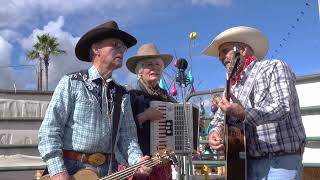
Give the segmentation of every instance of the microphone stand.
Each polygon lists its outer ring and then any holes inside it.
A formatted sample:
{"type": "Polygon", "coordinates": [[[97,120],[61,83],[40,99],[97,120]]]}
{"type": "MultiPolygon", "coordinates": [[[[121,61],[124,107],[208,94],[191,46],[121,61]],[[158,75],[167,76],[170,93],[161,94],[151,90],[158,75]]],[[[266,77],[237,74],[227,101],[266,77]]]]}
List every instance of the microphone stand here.
{"type": "Polygon", "coordinates": [[[194,173],[191,171],[190,171],[192,168],[192,160],[191,162],[192,154],[192,147],[190,142],[189,133],[189,129],[186,117],[187,117],[186,99],[186,93],[187,79],[185,73],[185,69],[179,69],[179,75],[177,81],[178,81],[181,88],[182,95],[184,123],[183,129],[184,133],[186,136],[186,143],[184,140],[183,144],[184,146],[182,147],[187,147],[187,152],[185,152],[179,156],[179,159],[181,166],[179,169],[179,173],[181,176],[180,180],[187,180],[189,179],[189,175],[194,173]],[[187,166],[187,160],[189,164],[189,169],[187,166]]]}

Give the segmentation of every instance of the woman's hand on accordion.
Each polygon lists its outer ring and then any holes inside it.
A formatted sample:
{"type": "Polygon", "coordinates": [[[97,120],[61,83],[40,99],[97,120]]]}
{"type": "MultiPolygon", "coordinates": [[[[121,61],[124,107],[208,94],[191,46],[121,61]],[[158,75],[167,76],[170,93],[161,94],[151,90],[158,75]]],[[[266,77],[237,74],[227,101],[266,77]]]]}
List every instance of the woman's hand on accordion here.
{"type": "Polygon", "coordinates": [[[143,112],[137,115],[138,121],[140,125],[144,123],[145,121],[150,120],[159,120],[163,118],[163,117],[162,113],[158,110],[154,108],[151,107],[147,109],[143,112]]]}

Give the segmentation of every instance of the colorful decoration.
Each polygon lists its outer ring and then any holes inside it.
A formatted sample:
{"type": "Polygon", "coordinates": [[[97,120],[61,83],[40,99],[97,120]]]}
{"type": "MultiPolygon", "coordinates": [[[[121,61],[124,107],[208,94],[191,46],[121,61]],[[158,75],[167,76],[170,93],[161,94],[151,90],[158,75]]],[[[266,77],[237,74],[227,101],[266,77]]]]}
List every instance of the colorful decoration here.
{"type": "Polygon", "coordinates": [[[178,68],[177,67],[177,62],[179,61],[175,60],[174,65],[174,67],[178,68]]]}
{"type": "Polygon", "coordinates": [[[208,165],[204,165],[203,167],[203,171],[205,176],[205,180],[209,180],[209,166],[208,165]]]}
{"type": "Polygon", "coordinates": [[[193,76],[191,71],[189,71],[187,76],[188,82],[189,84],[193,84],[194,80],[193,76]]]}
{"type": "Polygon", "coordinates": [[[218,109],[218,106],[217,105],[213,103],[211,106],[211,111],[214,115],[218,109]]]}
{"type": "Polygon", "coordinates": [[[164,81],[162,80],[164,79],[160,79],[159,86],[161,89],[166,90],[164,81]]]}
{"type": "Polygon", "coordinates": [[[171,96],[177,96],[177,90],[176,85],[174,82],[171,87],[171,96]]]}
{"type": "MultiPolygon", "coordinates": [[[[276,47],[273,52],[270,53],[271,59],[273,59],[275,55],[281,52],[281,49],[286,48],[287,44],[290,43],[290,39],[291,41],[294,37],[295,31],[297,31],[300,23],[304,20],[304,14],[308,12],[308,8],[310,8],[310,4],[306,0],[305,4],[297,13],[296,17],[293,18],[295,18],[295,22],[294,20],[292,25],[291,23],[289,26],[290,28],[287,30],[291,32],[287,32],[285,37],[281,38],[280,42],[279,43],[279,47],[276,47]]],[[[319,21],[320,19],[320,0],[318,0],[319,12],[319,21]]]]}
{"type": "Polygon", "coordinates": [[[189,34],[189,38],[192,39],[196,39],[198,35],[197,36],[197,32],[192,32],[189,34]]]}

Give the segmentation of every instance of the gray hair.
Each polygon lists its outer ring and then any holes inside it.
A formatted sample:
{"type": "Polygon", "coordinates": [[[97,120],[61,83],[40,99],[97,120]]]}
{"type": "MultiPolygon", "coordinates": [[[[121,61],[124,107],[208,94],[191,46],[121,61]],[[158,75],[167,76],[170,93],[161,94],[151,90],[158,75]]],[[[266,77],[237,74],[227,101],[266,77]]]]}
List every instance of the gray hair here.
{"type": "Polygon", "coordinates": [[[91,45],[89,52],[89,61],[92,62],[95,56],[95,54],[91,45]]]}
{"type": "Polygon", "coordinates": [[[161,65],[161,69],[163,72],[164,68],[164,64],[163,60],[162,60],[159,58],[145,58],[147,59],[143,59],[138,62],[135,68],[135,72],[137,75],[137,79],[140,80],[142,76],[142,72],[144,68],[144,64],[147,60],[151,60],[158,61],[161,65]]]}

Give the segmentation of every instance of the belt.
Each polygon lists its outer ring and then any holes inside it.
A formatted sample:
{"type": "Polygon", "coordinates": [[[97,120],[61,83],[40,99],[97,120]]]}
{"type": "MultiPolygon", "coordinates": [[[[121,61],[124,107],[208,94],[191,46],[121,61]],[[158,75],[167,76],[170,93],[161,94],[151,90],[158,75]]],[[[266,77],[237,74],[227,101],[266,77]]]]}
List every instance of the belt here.
{"type": "Polygon", "coordinates": [[[249,156],[249,159],[257,159],[257,160],[261,159],[265,159],[273,157],[277,157],[291,155],[302,155],[304,151],[304,149],[302,148],[296,151],[292,152],[279,151],[275,152],[264,153],[263,155],[259,156],[249,156]]]}
{"type": "Polygon", "coordinates": [[[87,153],[83,153],[70,150],[63,150],[63,157],[68,158],[66,159],[76,160],[91,164],[91,165],[95,166],[99,166],[105,163],[105,162],[109,162],[111,158],[111,154],[99,153],[91,153],[93,154],[87,153]]]}

